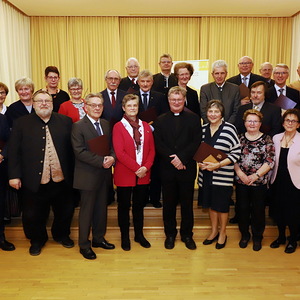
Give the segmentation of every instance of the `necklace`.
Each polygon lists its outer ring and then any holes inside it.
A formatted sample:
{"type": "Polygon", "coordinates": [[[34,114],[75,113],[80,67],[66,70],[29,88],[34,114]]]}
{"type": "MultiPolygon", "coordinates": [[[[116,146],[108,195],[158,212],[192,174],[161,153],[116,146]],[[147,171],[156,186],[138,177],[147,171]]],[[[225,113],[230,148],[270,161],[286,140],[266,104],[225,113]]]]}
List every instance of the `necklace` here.
{"type": "Polygon", "coordinates": [[[248,140],[253,141],[255,140],[260,136],[261,132],[259,132],[254,136],[251,135],[247,132],[246,131],[245,135],[248,140]]]}
{"type": "Polygon", "coordinates": [[[289,143],[291,142],[294,137],[296,133],[295,132],[289,140],[287,140],[285,133],[284,136],[285,144],[285,148],[288,148],[289,143]]]}

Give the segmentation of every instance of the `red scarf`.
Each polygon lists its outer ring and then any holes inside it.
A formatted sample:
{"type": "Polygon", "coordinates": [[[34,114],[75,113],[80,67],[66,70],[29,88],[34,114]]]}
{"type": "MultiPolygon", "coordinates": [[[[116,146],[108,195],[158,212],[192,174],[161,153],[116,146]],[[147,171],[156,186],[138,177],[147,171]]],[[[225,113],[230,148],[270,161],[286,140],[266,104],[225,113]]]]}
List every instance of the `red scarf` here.
{"type": "Polygon", "coordinates": [[[130,119],[124,113],[124,119],[127,120],[132,127],[133,129],[133,137],[137,147],[139,147],[141,144],[141,136],[142,136],[138,129],[139,129],[140,125],[139,124],[139,120],[137,116],[135,121],[134,121],[130,119]]]}

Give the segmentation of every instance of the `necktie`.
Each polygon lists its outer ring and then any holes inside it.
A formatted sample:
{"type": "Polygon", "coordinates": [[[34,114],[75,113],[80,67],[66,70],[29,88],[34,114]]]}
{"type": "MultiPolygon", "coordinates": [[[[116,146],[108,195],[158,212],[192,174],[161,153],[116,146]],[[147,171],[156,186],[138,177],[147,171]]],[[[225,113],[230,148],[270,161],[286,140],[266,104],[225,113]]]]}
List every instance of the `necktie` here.
{"type": "Polygon", "coordinates": [[[112,108],[115,108],[116,102],[115,96],[115,92],[111,92],[111,100],[112,108]]]}
{"type": "Polygon", "coordinates": [[[219,97],[221,101],[222,99],[222,87],[218,86],[219,93],[219,97]]]}
{"type": "Polygon", "coordinates": [[[147,93],[143,93],[143,100],[144,110],[147,110],[148,106],[147,101],[147,93]]]}
{"type": "Polygon", "coordinates": [[[242,79],[244,84],[248,87],[247,80],[249,79],[247,77],[243,77],[242,79]]]}
{"type": "Polygon", "coordinates": [[[255,105],[254,104],[253,109],[254,109],[258,111],[259,111],[259,106],[255,105]]]}
{"type": "Polygon", "coordinates": [[[96,126],[96,130],[99,136],[102,135],[100,128],[99,122],[95,122],[94,125],[96,126]]]}
{"type": "Polygon", "coordinates": [[[279,89],[280,95],[284,95],[283,94],[284,89],[279,89]]]}
{"type": "Polygon", "coordinates": [[[132,82],[133,87],[135,84],[135,79],[133,77],[132,80],[131,79],[132,82]]]}

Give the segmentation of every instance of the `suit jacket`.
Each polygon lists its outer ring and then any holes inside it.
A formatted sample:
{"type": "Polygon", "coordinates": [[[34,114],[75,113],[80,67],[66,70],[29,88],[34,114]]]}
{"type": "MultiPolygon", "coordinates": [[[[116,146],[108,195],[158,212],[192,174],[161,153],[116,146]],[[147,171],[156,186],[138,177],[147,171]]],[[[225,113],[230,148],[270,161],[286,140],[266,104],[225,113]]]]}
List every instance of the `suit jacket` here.
{"type": "Polygon", "coordinates": [[[200,117],[200,105],[199,103],[197,91],[187,86],[186,89],[187,90],[186,97],[187,103],[185,103],[185,107],[186,107],[190,110],[196,114],[200,117]]]}
{"type": "Polygon", "coordinates": [[[126,93],[133,93],[133,89],[134,90],[138,91],[140,87],[139,86],[137,82],[133,85],[132,82],[129,77],[125,77],[121,79],[120,83],[118,88],[124,91],[126,91],[126,93]]]}
{"type": "MultiPolygon", "coordinates": [[[[20,117],[26,115],[30,114],[29,113],[27,109],[21,100],[18,100],[10,105],[7,109],[6,113],[5,114],[7,118],[8,123],[10,127],[11,128],[12,128],[13,122],[20,117]]],[[[35,111],[34,110],[33,107],[31,113],[35,111]]]]}
{"type": "Polygon", "coordinates": [[[121,121],[116,124],[113,129],[113,144],[116,154],[117,159],[116,161],[114,173],[114,181],[116,186],[135,186],[138,184],[149,184],[150,180],[150,170],[153,164],[155,153],[155,148],[154,141],[151,128],[146,122],[141,121],[144,129],[144,136],[143,153],[142,164],[140,165],[136,162],[136,158],[135,143],[133,139],[121,121]],[[145,166],[148,170],[145,177],[136,179],[138,178],[135,173],[141,166],[145,166]]]}
{"type": "Polygon", "coordinates": [[[206,84],[201,87],[200,96],[200,104],[201,116],[204,123],[209,123],[206,114],[206,108],[208,101],[213,99],[217,99],[221,100],[223,104],[225,109],[224,120],[232,124],[234,124],[239,106],[240,106],[240,94],[238,86],[229,82],[225,82],[223,86],[222,92],[220,92],[215,82],[210,83],[206,84]]]}
{"type": "MultiPolygon", "coordinates": [[[[84,118],[77,122],[73,124],[71,140],[75,156],[75,161],[74,182],[73,187],[77,189],[84,190],[95,190],[98,188],[99,182],[104,180],[108,183],[111,179],[111,168],[107,169],[102,167],[104,158],[103,156],[99,156],[89,150],[88,140],[92,139],[98,136],[98,134],[94,126],[86,115],[84,118]]],[[[111,134],[109,122],[100,118],[100,123],[103,133],[107,135],[111,142],[111,134]]],[[[115,158],[115,154],[111,146],[111,151],[110,155],[115,158]]]]}
{"type": "Polygon", "coordinates": [[[182,181],[191,181],[195,180],[196,174],[196,162],[192,159],[201,141],[201,123],[198,116],[190,112],[182,111],[179,116],[176,116],[170,111],[158,117],[158,118],[154,123],[154,133],[156,149],[158,155],[160,159],[161,181],[178,179],[182,181]],[[186,170],[178,170],[170,163],[173,158],[169,158],[171,154],[176,154],[184,165],[186,166],[186,170]]]}
{"type": "Polygon", "coordinates": [[[104,109],[101,118],[102,118],[110,122],[112,126],[117,122],[121,120],[123,116],[124,112],[122,108],[122,101],[124,97],[126,94],[126,92],[120,89],[117,89],[116,103],[115,108],[113,108],[106,88],[105,90],[101,91],[104,101],[104,109]]]}
{"type": "MultiPolygon", "coordinates": [[[[7,143],[9,139],[10,131],[10,129],[6,118],[4,115],[0,114],[0,153],[4,158],[4,159],[0,164],[0,187],[3,191],[4,190],[6,189],[7,181],[7,143]]],[[[1,234],[1,227],[0,229],[0,236],[1,234]]]]}
{"type": "Polygon", "coordinates": [[[40,185],[43,169],[43,163],[45,154],[46,140],[46,132],[45,125],[48,125],[49,130],[60,162],[65,181],[72,186],[74,160],[71,142],[71,135],[72,121],[69,117],[53,112],[47,124],[34,113],[21,117],[14,122],[10,140],[8,146],[8,153],[9,179],[21,178],[22,186],[33,192],[37,192],[40,185]]]}
{"type": "MultiPolygon", "coordinates": [[[[293,144],[290,147],[287,158],[287,165],[290,176],[292,181],[294,185],[297,189],[300,189],[300,178],[299,174],[300,168],[300,159],[299,161],[300,153],[300,133],[296,131],[296,134],[293,140],[293,144]]],[[[272,172],[271,177],[271,184],[275,181],[278,169],[278,167],[281,145],[281,141],[283,137],[284,133],[281,133],[274,136],[273,139],[275,150],[275,165],[272,172]]]]}
{"type": "MultiPolygon", "coordinates": [[[[147,109],[154,107],[158,116],[168,111],[169,110],[169,106],[167,101],[166,96],[161,93],[150,90],[150,95],[148,99],[148,107],[147,109]]],[[[143,98],[139,91],[136,93],[135,94],[139,96],[139,113],[142,112],[146,111],[145,110],[143,102],[143,98]]]]}
{"type": "Polygon", "coordinates": [[[172,73],[170,75],[168,79],[168,87],[165,87],[165,78],[163,74],[159,73],[153,75],[153,83],[152,90],[158,92],[162,93],[167,96],[169,89],[174,86],[177,86],[178,84],[176,76],[172,73]]]}
{"type": "Polygon", "coordinates": [[[275,82],[275,80],[271,79],[269,82],[267,79],[267,83],[268,87],[270,87],[274,86],[275,82]]]}
{"type": "MultiPolygon", "coordinates": [[[[281,109],[278,107],[270,103],[266,102],[265,101],[261,109],[261,113],[263,114],[262,127],[261,125],[260,131],[267,134],[271,136],[271,137],[277,134],[283,130],[281,124],[281,109]]],[[[246,129],[244,125],[243,116],[245,111],[249,109],[252,109],[253,105],[252,103],[248,103],[250,104],[246,104],[239,107],[235,123],[234,124],[239,134],[246,132],[246,129]]]]}
{"type": "MultiPolygon", "coordinates": [[[[286,86],[286,96],[297,103],[296,107],[294,108],[300,108],[300,95],[298,90],[286,86]]],[[[267,90],[267,96],[266,101],[271,102],[269,103],[274,103],[275,101],[278,97],[275,87],[273,86],[267,90]]]]}
{"type": "MultiPolygon", "coordinates": [[[[251,86],[254,82],[260,81],[266,82],[266,79],[263,77],[259,75],[252,73],[250,73],[250,78],[248,86],[249,90],[251,86]]],[[[239,85],[242,83],[240,74],[237,75],[232,77],[231,76],[227,81],[234,84],[239,85]]]]}

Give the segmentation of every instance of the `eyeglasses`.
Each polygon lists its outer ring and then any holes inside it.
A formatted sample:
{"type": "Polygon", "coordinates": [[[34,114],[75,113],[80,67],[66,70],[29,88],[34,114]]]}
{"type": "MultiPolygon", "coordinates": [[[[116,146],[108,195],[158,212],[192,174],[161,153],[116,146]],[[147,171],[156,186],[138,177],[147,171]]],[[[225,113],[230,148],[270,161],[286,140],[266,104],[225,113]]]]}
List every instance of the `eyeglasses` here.
{"type": "Polygon", "coordinates": [[[60,78],[57,76],[47,76],[48,79],[53,80],[57,80],[60,78]]]}
{"type": "Polygon", "coordinates": [[[33,102],[35,102],[39,104],[45,103],[48,104],[52,103],[53,101],[48,99],[44,100],[38,99],[40,100],[33,100],[33,102]]]}
{"type": "Polygon", "coordinates": [[[0,95],[6,95],[6,92],[4,91],[0,91],[0,95]]]}
{"type": "Polygon", "coordinates": [[[70,88],[69,90],[73,92],[77,91],[75,92],[80,91],[83,89],[81,88],[70,88]]]}
{"type": "Polygon", "coordinates": [[[106,79],[110,81],[114,81],[112,80],[118,81],[121,79],[117,77],[107,77],[106,79]]]}
{"type": "Polygon", "coordinates": [[[180,103],[181,103],[185,100],[183,99],[170,99],[169,101],[172,103],[177,103],[175,102],[180,103]]]}
{"type": "Polygon", "coordinates": [[[127,68],[132,69],[139,68],[139,66],[135,65],[131,66],[127,66],[127,68]]]}
{"type": "Polygon", "coordinates": [[[272,74],[277,75],[286,75],[289,73],[287,72],[275,72],[272,74]]]}
{"type": "Polygon", "coordinates": [[[240,62],[239,65],[251,65],[253,63],[251,62],[240,62]]]}
{"type": "Polygon", "coordinates": [[[300,122],[296,120],[285,119],[284,121],[286,124],[290,124],[294,125],[300,122]]]}
{"type": "Polygon", "coordinates": [[[87,105],[93,108],[93,109],[98,108],[102,108],[103,106],[103,104],[97,104],[91,103],[93,104],[85,104],[87,105]]]}
{"type": "Polygon", "coordinates": [[[251,124],[252,123],[256,125],[261,122],[257,120],[246,120],[245,123],[247,123],[251,124]]]}

